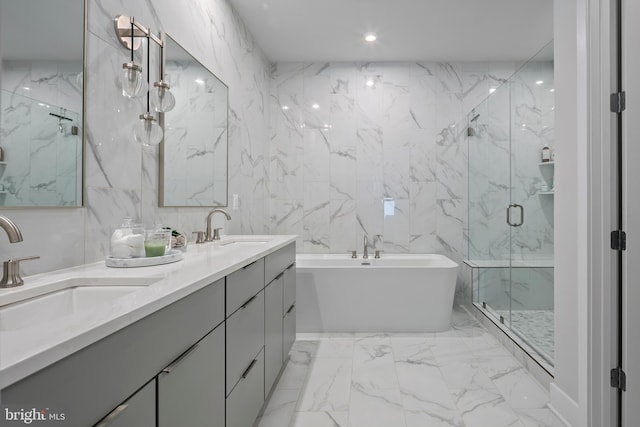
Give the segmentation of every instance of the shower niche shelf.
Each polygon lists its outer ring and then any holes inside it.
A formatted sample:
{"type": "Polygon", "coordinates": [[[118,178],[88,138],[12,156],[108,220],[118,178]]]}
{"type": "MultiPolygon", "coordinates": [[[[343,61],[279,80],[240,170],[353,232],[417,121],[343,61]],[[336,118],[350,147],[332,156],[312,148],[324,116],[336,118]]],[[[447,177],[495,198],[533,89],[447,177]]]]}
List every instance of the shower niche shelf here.
{"type": "Polygon", "coordinates": [[[555,161],[550,161],[548,162],[541,162],[540,161],[539,166],[553,166],[555,163],[555,161]]]}
{"type": "Polygon", "coordinates": [[[554,191],[539,191],[538,194],[541,195],[554,195],[554,191]]]}

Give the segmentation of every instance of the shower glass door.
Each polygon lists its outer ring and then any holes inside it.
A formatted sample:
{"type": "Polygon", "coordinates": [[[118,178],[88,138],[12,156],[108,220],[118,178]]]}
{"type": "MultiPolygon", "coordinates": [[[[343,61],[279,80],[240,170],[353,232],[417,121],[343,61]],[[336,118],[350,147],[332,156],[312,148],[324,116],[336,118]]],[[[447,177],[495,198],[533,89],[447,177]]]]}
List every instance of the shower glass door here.
{"type": "Polygon", "coordinates": [[[469,204],[468,217],[468,259],[475,268],[474,302],[498,323],[504,324],[510,332],[528,345],[536,355],[553,366],[553,202],[554,194],[553,177],[555,162],[541,162],[541,150],[546,145],[554,149],[553,46],[549,45],[520,69],[468,115],[469,204]]]}
{"type": "Polygon", "coordinates": [[[468,115],[469,195],[469,257],[478,267],[477,273],[479,284],[476,302],[480,304],[497,319],[508,325],[510,321],[511,295],[511,229],[505,221],[505,211],[511,203],[511,133],[509,120],[510,102],[509,83],[499,87],[481,104],[468,115]]]}

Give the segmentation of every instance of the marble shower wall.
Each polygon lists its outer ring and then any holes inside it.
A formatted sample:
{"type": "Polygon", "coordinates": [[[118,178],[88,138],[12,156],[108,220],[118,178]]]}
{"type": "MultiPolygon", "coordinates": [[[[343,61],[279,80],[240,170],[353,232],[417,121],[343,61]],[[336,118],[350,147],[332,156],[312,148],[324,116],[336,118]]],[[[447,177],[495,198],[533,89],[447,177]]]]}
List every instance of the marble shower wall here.
{"type": "Polygon", "coordinates": [[[73,133],[72,126],[81,129],[82,97],[81,63],[72,61],[48,61],[4,60],[2,64],[2,87],[0,119],[0,144],[4,151],[5,164],[0,165],[0,183],[4,189],[0,193],[0,206],[75,206],[81,204],[81,174],[82,168],[81,145],[81,132],[73,133]],[[63,115],[72,121],[60,121],[49,113],[63,115]]]}
{"type": "Polygon", "coordinates": [[[466,184],[465,113],[489,94],[489,88],[497,86],[514,71],[515,64],[464,63],[285,63],[276,65],[273,75],[271,98],[271,138],[269,194],[269,224],[271,232],[300,234],[299,250],[303,252],[344,252],[351,249],[362,251],[363,236],[367,235],[371,246],[390,252],[437,252],[457,255],[460,260],[463,253],[463,225],[466,220],[465,188],[466,184]],[[375,242],[376,235],[382,235],[381,242],[375,242]]]}
{"type": "MultiPolygon", "coordinates": [[[[488,96],[490,88],[495,88],[513,74],[517,64],[507,63],[282,63],[275,66],[272,77],[269,194],[269,232],[299,234],[299,252],[340,253],[355,249],[362,253],[364,235],[368,236],[370,249],[377,248],[387,252],[424,253],[442,253],[461,263],[466,254],[464,231],[467,220],[467,180],[466,113],[488,96]]],[[[458,281],[457,302],[471,302],[470,286],[461,274],[458,281]]]]}
{"type": "Polygon", "coordinates": [[[144,149],[133,141],[132,128],[137,118],[147,108],[142,100],[129,100],[121,96],[117,84],[117,77],[123,63],[128,61],[127,52],[115,38],[112,20],[118,13],[132,16],[155,31],[165,30],[229,86],[229,194],[239,194],[240,210],[231,211],[232,219],[224,228],[227,233],[264,233],[266,168],[265,158],[268,153],[268,128],[269,64],[240,18],[226,0],[186,0],[178,3],[171,0],[137,1],[113,0],[95,0],[88,3],[87,68],[85,75],[86,91],[86,130],[85,207],[74,209],[17,209],[7,213],[23,230],[24,242],[11,245],[4,240],[0,242],[0,249],[6,256],[41,255],[42,259],[24,264],[23,273],[32,274],[103,259],[107,252],[110,227],[120,222],[123,215],[139,218],[148,225],[159,220],[190,235],[191,231],[203,229],[207,208],[158,208],[158,149],[144,149]]]}

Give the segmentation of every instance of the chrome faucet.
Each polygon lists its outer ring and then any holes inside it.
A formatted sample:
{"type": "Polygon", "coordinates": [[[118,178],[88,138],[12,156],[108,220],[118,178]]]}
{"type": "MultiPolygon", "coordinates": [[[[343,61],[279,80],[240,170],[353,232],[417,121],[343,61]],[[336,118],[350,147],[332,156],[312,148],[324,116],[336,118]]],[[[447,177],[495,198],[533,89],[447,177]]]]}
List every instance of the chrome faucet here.
{"type": "Polygon", "coordinates": [[[208,215],[206,219],[206,230],[205,241],[210,242],[216,240],[220,240],[219,229],[217,228],[214,233],[212,233],[211,222],[212,218],[215,213],[220,213],[224,214],[227,220],[231,220],[231,216],[224,210],[219,208],[211,211],[208,215]]]}
{"type": "MultiPolygon", "coordinates": [[[[34,256],[30,257],[27,257],[15,259],[10,259],[3,262],[3,276],[0,280],[0,288],[8,288],[23,285],[24,281],[20,276],[19,262],[22,261],[41,258],[38,256],[34,256]]],[[[24,241],[20,230],[12,220],[4,216],[0,216],[0,225],[7,235],[10,243],[14,243],[24,241]]]]}
{"type": "Polygon", "coordinates": [[[364,246],[363,255],[363,259],[367,259],[369,258],[368,251],[368,241],[367,236],[364,236],[364,246]]]}

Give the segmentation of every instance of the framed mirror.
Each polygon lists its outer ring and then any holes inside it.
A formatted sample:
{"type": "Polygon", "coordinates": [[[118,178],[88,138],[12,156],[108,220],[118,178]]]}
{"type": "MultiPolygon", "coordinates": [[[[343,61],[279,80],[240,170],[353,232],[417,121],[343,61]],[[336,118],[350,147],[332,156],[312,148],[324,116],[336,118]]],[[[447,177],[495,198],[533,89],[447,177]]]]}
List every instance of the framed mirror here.
{"type": "Polygon", "coordinates": [[[160,206],[184,207],[197,206],[215,207],[227,205],[228,149],[228,87],[171,37],[165,34],[164,63],[165,80],[170,86],[176,100],[176,105],[170,112],[160,114],[160,122],[164,129],[164,139],[161,144],[159,200],[160,206]]]}
{"type": "Polygon", "coordinates": [[[0,207],[82,207],[83,184],[84,74],[85,0],[79,0],[0,0],[0,56],[3,70],[0,74],[0,148],[0,207]]]}

